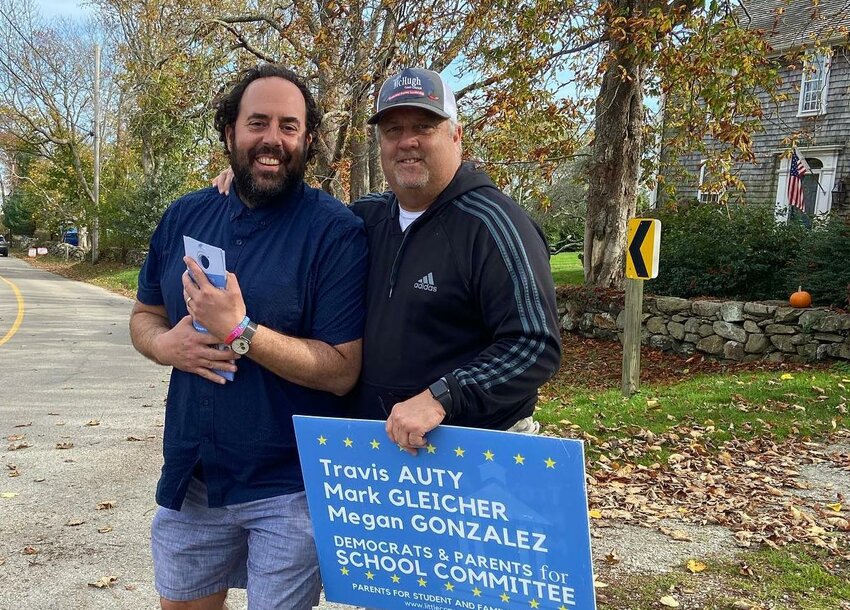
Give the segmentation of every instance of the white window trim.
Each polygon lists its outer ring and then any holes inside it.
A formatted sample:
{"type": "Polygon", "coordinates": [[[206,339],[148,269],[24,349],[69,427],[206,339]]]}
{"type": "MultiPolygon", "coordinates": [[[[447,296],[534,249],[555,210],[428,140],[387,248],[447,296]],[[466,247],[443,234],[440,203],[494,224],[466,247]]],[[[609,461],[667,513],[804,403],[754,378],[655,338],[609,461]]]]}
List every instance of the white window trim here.
{"type": "Polygon", "coordinates": [[[724,191],[723,189],[716,191],[705,191],[702,189],[705,179],[705,171],[707,163],[707,160],[703,160],[700,165],[699,180],[697,194],[697,200],[701,203],[719,203],[721,197],[724,191]],[[717,201],[703,201],[703,195],[708,195],[716,197],[717,201]]]}
{"type": "Polygon", "coordinates": [[[826,114],[827,108],[827,101],[829,85],[829,79],[831,64],[831,54],[826,53],[816,55],[814,59],[823,60],[824,64],[823,84],[820,93],[820,101],[818,109],[814,110],[804,110],[803,107],[805,94],[806,76],[806,71],[804,67],[801,75],[799,101],[798,99],[798,117],[816,116],[826,114]]]}
{"type": "MultiPolygon", "coordinates": [[[[819,174],[819,185],[814,212],[817,217],[831,212],[831,193],[837,178],[838,157],[844,147],[838,146],[814,146],[812,147],[797,147],[804,157],[818,158],[822,162],[823,167],[812,172],[819,174]]],[[[773,151],[777,154],[782,154],[779,165],[776,171],[777,183],[775,217],[778,222],[786,222],[790,215],[790,207],[787,194],[790,164],[790,156],[785,156],[787,149],[783,151],[773,151]]]]}

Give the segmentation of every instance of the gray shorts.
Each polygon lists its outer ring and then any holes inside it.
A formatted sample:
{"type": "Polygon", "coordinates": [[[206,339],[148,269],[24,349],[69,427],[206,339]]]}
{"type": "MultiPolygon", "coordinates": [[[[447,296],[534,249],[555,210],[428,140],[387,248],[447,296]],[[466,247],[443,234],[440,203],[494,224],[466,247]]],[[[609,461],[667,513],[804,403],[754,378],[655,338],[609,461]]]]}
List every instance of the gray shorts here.
{"type": "Polygon", "coordinates": [[[267,610],[308,610],[318,604],[321,586],[316,549],[305,496],[303,492],[218,508],[207,507],[206,486],[193,478],[180,512],[159,507],[152,523],[152,548],[156,589],[162,598],[174,601],[189,601],[198,599],[232,588],[246,588],[249,608],[267,610]]]}

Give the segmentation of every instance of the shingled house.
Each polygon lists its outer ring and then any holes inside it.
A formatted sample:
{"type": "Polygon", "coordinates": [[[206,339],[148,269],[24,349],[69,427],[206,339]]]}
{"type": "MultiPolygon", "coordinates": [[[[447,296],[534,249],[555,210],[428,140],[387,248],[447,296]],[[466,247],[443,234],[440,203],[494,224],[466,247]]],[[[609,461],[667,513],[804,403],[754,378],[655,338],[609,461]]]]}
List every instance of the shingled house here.
{"type": "MultiPolygon", "coordinates": [[[[790,138],[796,139],[798,152],[809,166],[802,180],[804,210],[809,217],[834,211],[845,216],[850,216],[847,191],[850,187],[850,41],[850,3],[846,0],[822,0],[815,5],[812,0],[756,0],[746,3],[749,18],[748,27],[764,31],[780,70],[782,81],[780,92],[788,95],[786,101],[778,108],[765,104],[766,115],[762,123],[764,130],[753,137],[756,164],[742,164],[735,169],[747,189],[742,198],[749,203],[774,203],[778,220],[787,219],[790,211],[788,190],[791,158],[790,138]],[[807,62],[789,61],[789,57],[807,51],[807,62]]],[[[719,200],[720,194],[706,189],[705,160],[695,153],[679,158],[688,178],[676,180],[677,199],[697,199],[704,202],[719,200]]],[[[666,163],[665,150],[661,148],[662,174],[666,163]]]]}

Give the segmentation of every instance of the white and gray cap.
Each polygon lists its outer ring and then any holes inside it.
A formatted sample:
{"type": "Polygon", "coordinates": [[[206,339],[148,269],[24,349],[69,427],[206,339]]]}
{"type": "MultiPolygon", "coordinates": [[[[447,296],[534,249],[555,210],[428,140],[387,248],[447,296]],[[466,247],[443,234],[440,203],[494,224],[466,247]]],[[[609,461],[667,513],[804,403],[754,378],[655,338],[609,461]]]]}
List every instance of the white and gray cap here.
{"type": "Polygon", "coordinates": [[[399,73],[387,79],[382,86],[379,93],[376,106],[376,112],[368,119],[367,124],[376,124],[387,110],[397,107],[413,107],[427,110],[441,117],[457,122],[457,106],[454,93],[439,74],[433,71],[417,68],[406,68],[399,73]]]}

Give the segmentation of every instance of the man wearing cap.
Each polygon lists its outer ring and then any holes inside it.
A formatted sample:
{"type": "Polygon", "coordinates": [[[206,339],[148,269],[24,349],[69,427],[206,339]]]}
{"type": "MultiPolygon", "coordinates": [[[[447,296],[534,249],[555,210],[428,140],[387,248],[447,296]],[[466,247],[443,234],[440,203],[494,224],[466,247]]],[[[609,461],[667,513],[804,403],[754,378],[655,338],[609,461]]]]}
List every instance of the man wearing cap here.
{"type": "MultiPolygon", "coordinates": [[[[376,113],[367,121],[377,129],[382,167],[391,190],[359,199],[351,207],[365,222],[369,246],[366,319],[360,384],[354,395],[355,417],[386,420],[388,437],[413,453],[426,444],[425,435],[440,423],[464,426],[535,433],[539,426],[532,418],[539,387],[554,375],[560,365],[560,343],[555,296],[546,243],[542,232],[516,203],[500,191],[484,173],[462,159],[461,133],[454,94],[437,72],[409,67],[386,81],[379,92],[376,113]]],[[[228,170],[214,180],[224,192],[228,170]]]]}
{"type": "Polygon", "coordinates": [[[379,92],[376,112],[367,122],[377,128],[381,162],[390,191],[365,197],[353,204],[353,211],[365,221],[370,251],[363,366],[357,396],[357,417],[386,419],[388,437],[413,452],[426,445],[425,435],[439,424],[531,432],[538,428],[532,418],[539,386],[552,377],[560,365],[560,343],[555,296],[546,243],[542,232],[519,206],[496,187],[487,175],[461,159],[462,128],[458,123],[455,96],[437,72],[409,67],[386,81],[379,92]]]}

